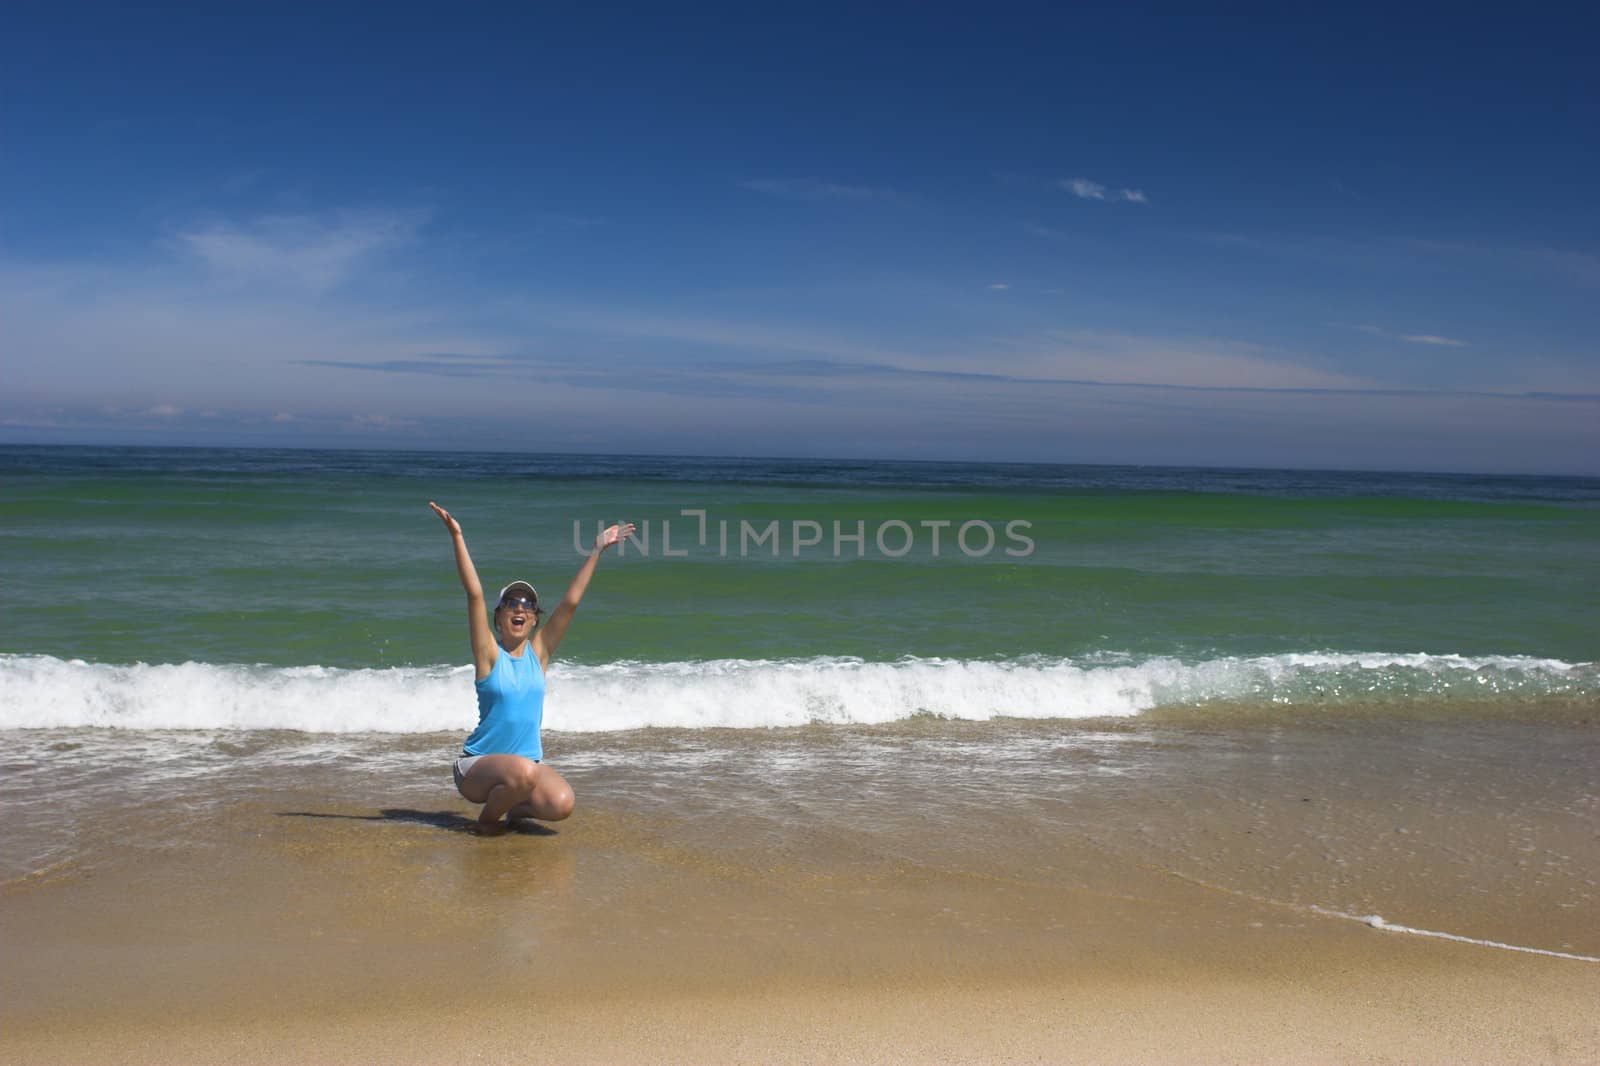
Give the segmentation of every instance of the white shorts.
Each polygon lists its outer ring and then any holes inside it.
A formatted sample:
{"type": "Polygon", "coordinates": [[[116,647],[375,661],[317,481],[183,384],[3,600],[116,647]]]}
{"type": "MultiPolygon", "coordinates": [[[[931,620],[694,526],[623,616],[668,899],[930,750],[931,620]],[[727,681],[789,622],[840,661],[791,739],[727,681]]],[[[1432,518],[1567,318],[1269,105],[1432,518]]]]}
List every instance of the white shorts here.
{"type": "MultiPolygon", "coordinates": [[[[464,753],[453,762],[452,771],[454,782],[459,792],[465,777],[477,760],[483,757],[482,755],[469,755],[464,753]]],[[[537,763],[541,760],[530,760],[537,763]]]]}
{"type": "Polygon", "coordinates": [[[464,755],[456,759],[452,765],[452,772],[455,785],[459,791],[466,775],[473,765],[482,756],[464,755]]]}

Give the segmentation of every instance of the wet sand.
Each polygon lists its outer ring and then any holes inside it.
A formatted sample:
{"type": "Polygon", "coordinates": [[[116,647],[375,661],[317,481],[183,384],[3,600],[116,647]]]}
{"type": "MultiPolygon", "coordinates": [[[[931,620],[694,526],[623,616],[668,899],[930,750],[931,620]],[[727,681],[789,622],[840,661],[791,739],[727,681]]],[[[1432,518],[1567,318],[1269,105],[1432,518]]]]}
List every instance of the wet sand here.
{"type": "Polygon", "coordinates": [[[1333,911],[1549,952],[1600,957],[1597,731],[1582,714],[1545,722],[1338,721],[1220,730],[1160,722],[1080,727],[923,722],[882,730],[801,729],[709,735],[654,732],[558,740],[551,755],[578,788],[579,812],[568,822],[485,840],[465,831],[473,809],[450,792],[438,738],[317,740],[285,735],[6,737],[5,882],[0,889],[0,1060],[19,1062],[1395,1062],[1591,1062],[1600,1060],[1600,963],[1379,930],[1333,911]],[[50,761],[101,772],[122,802],[109,807],[46,785],[50,761]]]}

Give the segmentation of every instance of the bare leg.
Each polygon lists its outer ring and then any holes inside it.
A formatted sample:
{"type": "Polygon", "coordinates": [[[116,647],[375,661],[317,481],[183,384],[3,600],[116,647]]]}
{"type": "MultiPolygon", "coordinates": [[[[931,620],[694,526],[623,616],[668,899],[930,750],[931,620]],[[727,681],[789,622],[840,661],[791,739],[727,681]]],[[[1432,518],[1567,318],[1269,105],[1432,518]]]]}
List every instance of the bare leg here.
{"type": "Polygon", "coordinates": [[[530,818],[546,821],[558,821],[567,818],[572,812],[574,805],[574,793],[570,786],[561,775],[552,768],[541,764],[537,782],[528,799],[518,803],[509,810],[508,815],[511,819],[530,818]]]}
{"type": "Polygon", "coordinates": [[[531,760],[516,755],[496,754],[480,757],[462,780],[459,791],[468,801],[484,804],[478,818],[478,831],[491,834],[503,832],[505,828],[501,820],[509,811],[520,803],[526,803],[533,797],[542,775],[542,767],[531,760]]]}

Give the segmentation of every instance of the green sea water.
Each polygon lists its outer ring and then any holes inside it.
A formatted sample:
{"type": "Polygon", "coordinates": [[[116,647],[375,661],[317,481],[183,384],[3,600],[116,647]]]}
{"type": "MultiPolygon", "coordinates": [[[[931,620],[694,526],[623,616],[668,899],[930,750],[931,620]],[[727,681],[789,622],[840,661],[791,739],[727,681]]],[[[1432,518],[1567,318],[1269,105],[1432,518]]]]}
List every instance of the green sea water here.
{"type": "Polygon", "coordinates": [[[726,461],[652,461],[651,477],[630,476],[629,460],[382,454],[7,449],[0,455],[6,608],[0,650],[102,660],[374,666],[458,660],[464,627],[448,538],[425,504],[435,498],[459,518],[486,587],[528,577],[549,601],[566,587],[599,523],[628,519],[650,534],[607,556],[563,652],[579,662],[853,655],[875,660],[904,656],[1260,655],[1333,649],[1595,659],[1600,513],[1593,482],[1461,479],[1450,495],[1390,473],[1319,484],[1306,473],[1238,475],[1232,492],[1214,487],[1203,473],[1154,488],[1147,474],[1088,468],[1076,486],[983,483],[983,469],[904,464],[904,476],[861,485],[851,473],[751,462],[729,478],[726,461]]]}
{"type": "Polygon", "coordinates": [[[486,589],[527,578],[550,604],[563,592],[600,524],[628,519],[640,528],[636,540],[606,555],[560,652],[564,664],[602,670],[622,663],[677,669],[683,664],[929,661],[1133,670],[1161,662],[1172,691],[1206,693],[1205,672],[1248,661],[1260,676],[1242,694],[1273,700],[1274,678],[1312,661],[1337,664],[1335,688],[1412,689],[1443,668],[1477,671],[1490,691],[1518,693],[1533,671],[1538,694],[1593,695],[1600,543],[1600,482],[1596,479],[590,456],[11,447],[0,449],[0,542],[4,565],[0,652],[11,666],[65,661],[348,670],[436,669],[467,661],[465,608],[445,531],[425,505],[435,499],[459,518],[486,589]],[[1377,673],[1361,674],[1361,656],[1387,657],[1377,673]]]}

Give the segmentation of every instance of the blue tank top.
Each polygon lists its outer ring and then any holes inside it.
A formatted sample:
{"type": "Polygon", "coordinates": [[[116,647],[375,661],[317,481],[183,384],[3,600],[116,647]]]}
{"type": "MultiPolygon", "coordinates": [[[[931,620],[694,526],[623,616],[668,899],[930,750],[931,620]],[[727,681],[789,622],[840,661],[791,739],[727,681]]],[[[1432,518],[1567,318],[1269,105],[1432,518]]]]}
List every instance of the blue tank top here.
{"type": "Polygon", "coordinates": [[[462,748],[467,755],[515,754],[534,760],[542,759],[541,726],[545,681],[539,661],[531,646],[527,646],[520,657],[514,657],[500,648],[490,674],[475,683],[479,709],[479,723],[462,748]]]}

